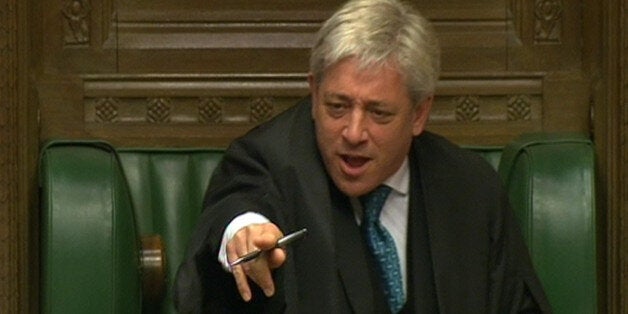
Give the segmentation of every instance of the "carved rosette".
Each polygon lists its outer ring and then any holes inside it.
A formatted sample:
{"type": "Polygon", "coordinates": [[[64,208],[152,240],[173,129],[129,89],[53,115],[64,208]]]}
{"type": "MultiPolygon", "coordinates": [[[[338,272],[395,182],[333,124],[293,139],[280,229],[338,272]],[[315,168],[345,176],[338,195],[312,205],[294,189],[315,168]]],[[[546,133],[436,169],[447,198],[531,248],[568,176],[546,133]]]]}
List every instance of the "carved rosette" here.
{"type": "Polygon", "coordinates": [[[108,123],[115,122],[116,118],[118,117],[119,103],[117,99],[109,97],[97,100],[95,107],[95,111],[96,118],[98,122],[103,122],[108,123]]]}
{"type": "Polygon", "coordinates": [[[456,121],[463,122],[475,122],[480,120],[480,112],[479,97],[467,95],[455,98],[454,101],[456,103],[455,110],[456,121]]]}
{"type": "Polygon", "coordinates": [[[507,111],[507,115],[508,121],[531,120],[532,107],[530,98],[525,95],[516,95],[510,97],[508,101],[507,111]]]}
{"type": "Polygon", "coordinates": [[[165,123],[169,122],[170,114],[172,107],[170,103],[169,99],[163,98],[153,98],[149,100],[146,115],[146,121],[153,123],[165,123]]]}
{"type": "Polygon", "coordinates": [[[250,109],[250,118],[251,122],[262,122],[267,120],[271,118],[273,114],[274,109],[273,102],[272,98],[262,97],[263,98],[258,98],[251,100],[250,109]]]}
{"type": "Polygon", "coordinates": [[[207,124],[212,123],[219,123],[222,121],[223,113],[223,109],[225,105],[224,100],[220,98],[201,98],[199,102],[198,109],[198,118],[199,122],[207,124]]]}

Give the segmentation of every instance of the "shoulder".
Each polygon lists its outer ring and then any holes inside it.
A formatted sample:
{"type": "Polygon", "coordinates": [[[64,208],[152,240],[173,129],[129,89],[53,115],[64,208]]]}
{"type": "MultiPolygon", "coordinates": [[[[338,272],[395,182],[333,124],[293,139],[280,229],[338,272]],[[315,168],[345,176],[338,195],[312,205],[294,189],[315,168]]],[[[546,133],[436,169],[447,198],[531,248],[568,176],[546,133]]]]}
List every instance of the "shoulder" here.
{"type": "Polygon", "coordinates": [[[311,116],[311,105],[309,97],[300,100],[295,105],[280,113],[271,119],[253,128],[243,136],[235,140],[235,142],[244,142],[250,144],[257,143],[260,145],[282,146],[278,143],[284,141],[289,141],[292,136],[307,136],[313,133],[313,122],[311,116]]]}
{"type": "Polygon", "coordinates": [[[413,146],[413,150],[417,153],[421,155],[423,159],[435,162],[445,163],[450,166],[455,165],[464,166],[464,168],[469,168],[470,166],[482,168],[488,168],[493,169],[480,155],[470,150],[465,149],[443,137],[439,135],[426,131],[414,139],[413,146]]]}
{"type": "Polygon", "coordinates": [[[416,157],[421,168],[421,172],[430,179],[447,179],[449,184],[455,184],[460,181],[463,184],[468,184],[476,182],[486,186],[490,185],[496,188],[501,187],[501,180],[492,166],[478,154],[455,144],[441,136],[430,132],[426,132],[415,138],[413,144],[413,153],[416,157]]]}
{"type": "Polygon", "coordinates": [[[291,166],[303,167],[303,165],[318,162],[318,154],[315,135],[314,125],[311,115],[311,107],[309,98],[300,101],[292,107],[279,114],[270,120],[257,126],[230,144],[223,159],[226,162],[235,162],[254,163],[272,171],[282,171],[291,166]]]}

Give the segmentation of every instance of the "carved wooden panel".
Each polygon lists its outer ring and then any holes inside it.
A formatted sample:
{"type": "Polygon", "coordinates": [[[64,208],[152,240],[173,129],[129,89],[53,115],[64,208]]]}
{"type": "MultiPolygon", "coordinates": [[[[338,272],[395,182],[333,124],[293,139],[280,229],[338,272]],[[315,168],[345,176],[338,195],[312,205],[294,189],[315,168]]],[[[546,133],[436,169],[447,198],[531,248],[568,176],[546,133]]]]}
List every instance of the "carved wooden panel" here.
{"type": "MultiPolygon", "coordinates": [[[[306,77],[309,49],[319,24],[343,1],[218,1],[196,0],[185,1],[163,0],[45,0],[41,6],[43,21],[41,26],[42,74],[39,78],[38,91],[41,104],[42,140],[54,137],[104,138],[120,144],[147,143],[153,145],[192,144],[226,145],[231,139],[288,107],[296,100],[307,95],[306,77]]],[[[416,0],[416,5],[433,23],[441,41],[443,53],[443,75],[429,127],[461,143],[482,144],[498,144],[506,142],[521,132],[551,130],[589,131],[588,89],[572,91],[573,85],[587,87],[589,80],[582,72],[581,59],[580,26],[582,10],[577,0],[448,0],[438,1],[416,0]]]]}

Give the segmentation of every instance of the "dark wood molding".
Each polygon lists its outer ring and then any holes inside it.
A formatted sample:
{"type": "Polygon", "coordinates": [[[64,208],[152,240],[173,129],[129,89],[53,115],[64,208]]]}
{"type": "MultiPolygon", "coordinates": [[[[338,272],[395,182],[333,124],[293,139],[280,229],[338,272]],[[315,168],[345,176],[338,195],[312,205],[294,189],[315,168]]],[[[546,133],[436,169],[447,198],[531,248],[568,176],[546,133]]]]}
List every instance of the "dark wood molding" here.
{"type": "Polygon", "coordinates": [[[610,0],[601,2],[602,25],[601,30],[601,72],[602,82],[601,87],[595,98],[596,103],[594,135],[598,153],[598,175],[599,227],[606,232],[599,233],[605,243],[599,246],[601,270],[600,276],[605,277],[605,281],[601,281],[603,294],[599,296],[606,308],[601,308],[601,313],[626,313],[628,309],[628,275],[628,225],[626,221],[628,217],[628,147],[625,142],[628,129],[628,113],[625,109],[626,105],[626,77],[628,66],[626,51],[626,37],[625,30],[627,26],[625,8],[628,3],[626,0],[610,0]]]}
{"type": "Polygon", "coordinates": [[[31,219],[33,199],[36,195],[35,176],[35,167],[37,134],[32,132],[36,126],[34,115],[29,117],[28,98],[28,26],[27,22],[28,10],[28,2],[15,0],[0,0],[0,74],[0,313],[27,313],[36,311],[36,306],[29,297],[36,296],[36,264],[31,263],[35,260],[32,244],[36,242],[31,234],[33,223],[31,219]]]}

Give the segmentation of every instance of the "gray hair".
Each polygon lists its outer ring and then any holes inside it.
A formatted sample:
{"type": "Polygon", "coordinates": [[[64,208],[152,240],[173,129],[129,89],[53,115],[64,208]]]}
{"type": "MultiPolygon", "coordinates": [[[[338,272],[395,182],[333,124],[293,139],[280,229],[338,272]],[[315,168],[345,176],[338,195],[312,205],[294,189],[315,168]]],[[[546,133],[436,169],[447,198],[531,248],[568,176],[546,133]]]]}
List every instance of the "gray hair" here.
{"type": "Polygon", "coordinates": [[[390,65],[397,66],[405,80],[410,97],[414,102],[418,102],[433,94],[440,70],[440,47],[430,23],[409,5],[396,0],[350,0],[324,23],[318,33],[310,58],[310,70],[317,82],[321,82],[328,67],[347,57],[357,57],[361,67],[390,65]]]}

